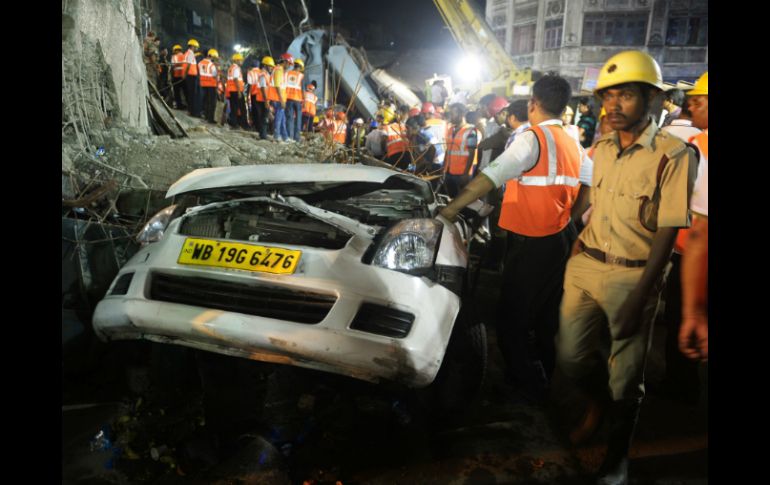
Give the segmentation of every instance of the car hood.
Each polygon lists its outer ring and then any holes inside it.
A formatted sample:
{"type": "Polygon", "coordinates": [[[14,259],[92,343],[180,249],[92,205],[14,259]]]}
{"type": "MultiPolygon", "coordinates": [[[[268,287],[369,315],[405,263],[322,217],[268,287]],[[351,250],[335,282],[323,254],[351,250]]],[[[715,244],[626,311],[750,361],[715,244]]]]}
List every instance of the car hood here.
{"type": "Polygon", "coordinates": [[[338,185],[361,182],[368,183],[384,183],[393,176],[414,185],[415,190],[424,195],[428,200],[432,199],[430,187],[425,181],[412,175],[384,168],[355,164],[276,164],[274,165],[257,165],[198,169],[186,175],[173,184],[166,193],[167,198],[182,194],[206,192],[236,188],[243,190],[252,187],[262,191],[270,185],[283,186],[290,185],[294,188],[293,195],[306,194],[321,191],[338,185]]]}

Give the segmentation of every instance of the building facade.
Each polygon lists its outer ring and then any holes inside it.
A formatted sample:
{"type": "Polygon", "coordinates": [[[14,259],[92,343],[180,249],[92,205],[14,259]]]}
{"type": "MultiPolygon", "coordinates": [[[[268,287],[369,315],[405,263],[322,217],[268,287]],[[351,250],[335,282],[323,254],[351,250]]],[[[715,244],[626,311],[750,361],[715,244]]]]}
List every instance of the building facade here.
{"type": "MultiPolygon", "coordinates": [[[[153,30],[159,34],[163,47],[169,47],[174,44],[180,44],[184,46],[189,38],[196,38],[203,49],[214,48],[220,51],[220,55],[229,57],[232,53],[235,45],[250,46],[267,53],[266,35],[272,53],[276,55],[284,52],[295,36],[294,29],[304,16],[299,2],[280,2],[280,0],[259,0],[259,7],[262,18],[262,24],[257,13],[256,2],[251,0],[140,0],[142,31],[153,30]]],[[[311,2],[306,0],[309,8],[311,2]]]]}
{"type": "Polygon", "coordinates": [[[708,69],[708,0],[487,0],[485,17],[497,38],[519,67],[528,67],[541,72],[556,71],[569,80],[575,92],[590,86],[589,78],[594,78],[605,61],[617,52],[632,49],[647,51],[661,66],[664,81],[694,80],[708,69]]]}

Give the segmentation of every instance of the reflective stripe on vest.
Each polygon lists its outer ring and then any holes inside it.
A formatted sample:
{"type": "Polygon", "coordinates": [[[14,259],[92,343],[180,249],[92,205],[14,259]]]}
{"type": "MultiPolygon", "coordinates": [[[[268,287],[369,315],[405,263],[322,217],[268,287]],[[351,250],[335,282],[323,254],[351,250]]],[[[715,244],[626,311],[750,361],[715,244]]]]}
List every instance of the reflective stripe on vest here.
{"type": "Polygon", "coordinates": [[[227,80],[226,85],[226,92],[228,96],[232,92],[243,92],[244,84],[240,67],[236,64],[232,64],[228,70],[227,80]]]}
{"type": "Polygon", "coordinates": [[[570,221],[570,211],[578,194],[580,167],[584,151],[577,141],[573,138],[559,125],[533,126],[527,130],[536,134],[539,146],[539,157],[534,167],[518,180],[507,181],[498,225],[502,228],[515,233],[532,237],[541,237],[559,233],[570,221]]]}
{"type": "Polygon", "coordinates": [[[288,100],[301,101],[303,100],[302,89],[302,81],[304,77],[302,72],[294,70],[291,70],[286,72],[285,80],[286,94],[288,100]]]}
{"type": "Polygon", "coordinates": [[[185,63],[189,64],[189,69],[187,74],[190,76],[198,76],[197,62],[194,53],[192,49],[188,49],[185,55],[185,63]]]}
{"type": "Polygon", "coordinates": [[[172,74],[174,78],[179,78],[183,77],[184,72],[186,65],[185,58],[185,54],[180,52],[172,56],[172,74]]]}
{"type": "Polygon", "coordinates": [[[447,171],[450,175],[468,175],[473,172],[473,168],[477,163],[477,152],[475,148],[470,149],[467,145],[469,136],[475,132],[475,128],[472,125],[466,124],[459,129],[452,137],[452,132],[448,132],[448,140],[445,158],[445,164],[447,171]],[[466,169],[471,152],[473,149],[473,159],[471,165],[466,169]]]}
{"type": "Polygon", "coordinates": [[[426,128],[435,136],[435,141],[433,144],[436,150],[436,156],[434,160],[435,164],[443,165],[445,157],[447,124],[444,120],[436,119],[426,120],[426,128]]]}
{"type": "Polygon", "coordinates": [[[283,86],[284,82],[284,72],[282,67],[275,67],[271,75],[268,92],[268,99],[271,101],[275,101],[280,102],[281,100],[279,88],[283,86]]]}
{"type": "Polygon", "coordinates": [[[302,113],[311,116],[315,116],[316,112],[316,108],[317,96],[313,92],[307,91],[304,94],[304,99],[302,107],[302,113]]]}
{"type": "Polygon", "coordinates": [[[198,64],[200,73],[199,78],[201,87],[216,87],[217,83],[216,77],[217,75],[217,70],[215,64],[208,59],[204,59],[198,64]]]}
{"type": "Polygon", "coordinates": [[[345,143],[346,139],[347,124],[344,121],[334,120],[334,127],[333,140],[338,143],[343,144],[345,143]]]}
{"type": "MultiPolygon", "coordinates": [[[[250,95],[255,97],[257,102],[264,102],[265,98],[261,88],[260,87],[260,80],[263,78],[267,78],[267,73],[259,68],[255,67],[248,72],[248,82],[250,86],[250,95]]],[[[269,86],[269,83],[266,83],[266,86],[269,86]]]]}
{"type": "Polygon", "coordinates": [[[387,147],[387,157],[407,151],[406,128],[403,123],[394,122],[385,126],[385,130],[387,137],[386,145],[387,147]]]}

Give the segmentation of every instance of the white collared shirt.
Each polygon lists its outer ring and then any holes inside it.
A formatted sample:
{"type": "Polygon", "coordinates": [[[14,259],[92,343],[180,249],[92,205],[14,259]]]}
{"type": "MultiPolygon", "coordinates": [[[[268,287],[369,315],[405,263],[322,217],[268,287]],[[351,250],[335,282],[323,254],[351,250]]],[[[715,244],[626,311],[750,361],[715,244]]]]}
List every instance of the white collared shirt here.
{"type": "MultiPolygon", "coordinates": [[[[520,178],[522,174],[532,169],[537,163],[539,156],[539,145],[535,132],[527,131],[517,135],[512,143],[505,149],[503,153],[494,160],[490,164],[482,173],[491,179],[497,188],[501,186],[507,181],[520,178]]],[[[593,162],[587,155],[585,150],[577,144],[582,155],[579,180],[583,185],[591,186],[593,162]]],[[[563,126],[561,119],[551,119],[539,123],[538,126],[556,125],[563,126]]]]}

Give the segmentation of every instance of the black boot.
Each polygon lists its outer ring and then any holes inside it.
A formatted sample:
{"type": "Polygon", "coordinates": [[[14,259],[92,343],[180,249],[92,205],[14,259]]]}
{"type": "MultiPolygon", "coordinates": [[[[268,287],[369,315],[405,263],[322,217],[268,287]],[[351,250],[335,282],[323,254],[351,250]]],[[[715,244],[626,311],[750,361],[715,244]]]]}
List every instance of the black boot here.
{"type": "Polygon", "coordinates": [[[606,456],[598,472],[596,485],[628,485],[628,455],[632,438],[637,421],[640,407],[640,400],[636,399],[613,401],[610,408],[610,431],[606,456]]]}

